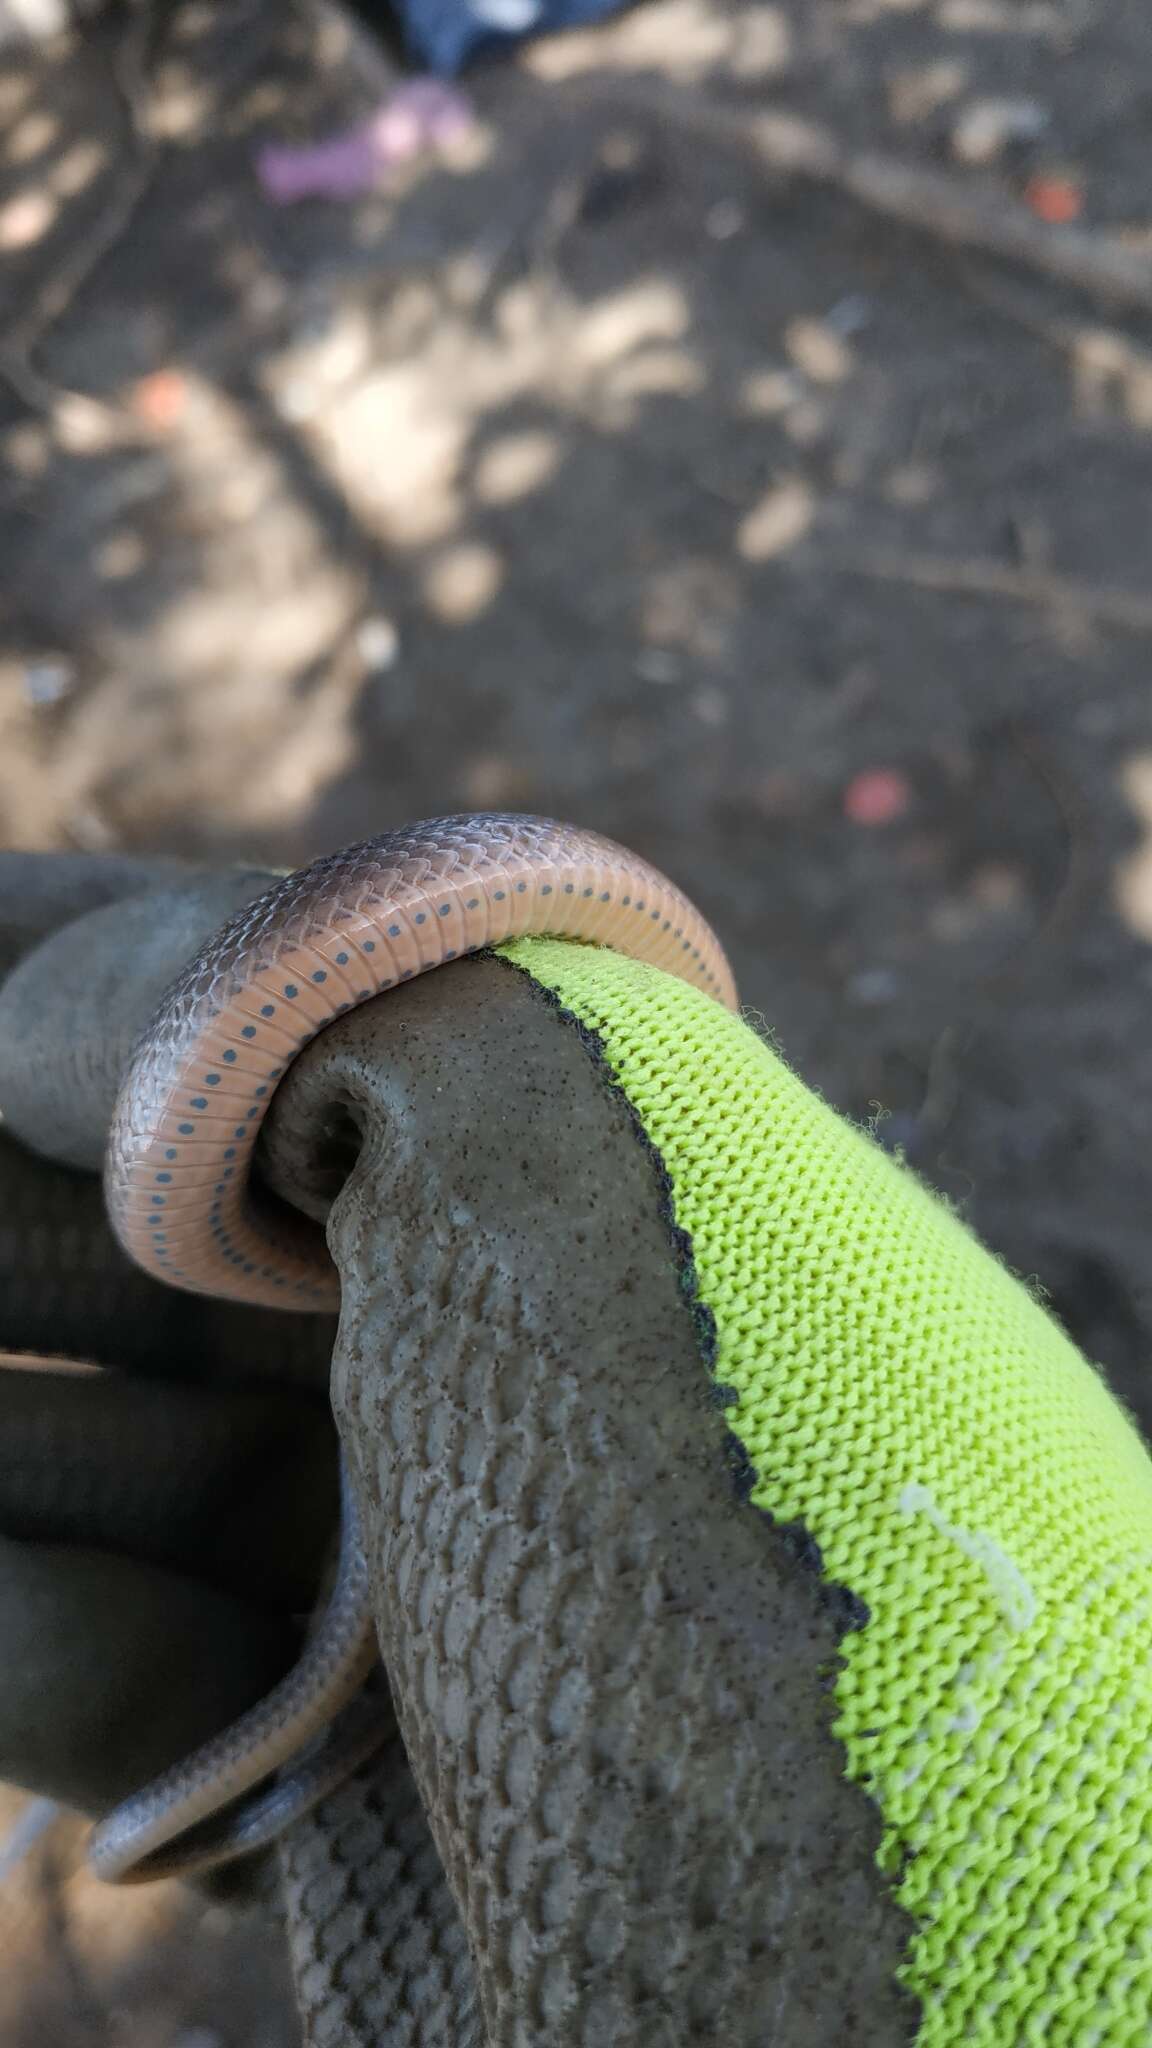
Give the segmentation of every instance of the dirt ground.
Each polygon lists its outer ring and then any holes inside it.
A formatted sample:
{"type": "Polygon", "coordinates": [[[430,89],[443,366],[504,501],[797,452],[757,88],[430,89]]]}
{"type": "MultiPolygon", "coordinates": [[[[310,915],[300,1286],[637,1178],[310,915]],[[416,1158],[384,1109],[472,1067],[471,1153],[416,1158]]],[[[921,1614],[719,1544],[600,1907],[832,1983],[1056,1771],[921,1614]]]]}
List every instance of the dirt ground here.
{"type": "MultiPolygon", "coordinates": [[[[811,1083],[908,1157],[1028,1277],[1151,1429],[1148,1230],[1152,1150],[1152,337],[1152,16],[1138,0],[663,0],[469,73],[473,124],[446,155],[419,158],[357,200],[275,206],[255,174],[260,143],[313,140],[375,105],[396,80],[385,49],[338,14],[266,0],[185,0],[35,52],[0,50],[0,845],[171,851],[292,863],[416,816],[473,807],[543,810],[609,831],[671,870],[727,941],[743,992],[811,1083]],[[894,218],[854,173],[878,154],[1032,223],[1037,247],[1011,262],[894,218]],[[1108,304],[1051,279],[1047,214],[1127,257],[1138,288],[1108,304]],[[757,155],[748,123],[766,109],[822,125],[840,151],[830,179],[785,176],[757,155]],[[705,105],[740,117],[702,128],[705,105]]],[[[0,1990],[2,2047],[229,2048],[294,2040],[274,1933],[165,1892],[116,1928],[66,1882],[34,1913],[42,1961],[0,1990]]]]}

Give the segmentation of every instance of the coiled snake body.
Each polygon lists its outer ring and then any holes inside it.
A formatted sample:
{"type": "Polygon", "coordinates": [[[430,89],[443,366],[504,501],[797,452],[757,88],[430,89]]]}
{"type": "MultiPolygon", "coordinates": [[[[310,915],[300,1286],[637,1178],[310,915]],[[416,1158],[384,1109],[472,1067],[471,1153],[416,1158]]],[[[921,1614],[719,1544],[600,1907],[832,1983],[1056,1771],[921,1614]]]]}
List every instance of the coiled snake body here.
{"type": "MultiPolygon", "coordinates": [[[[126,1251],[148,1271],[175,1286],[262,1305],[327,1311],[337,1296],[336,1277],[319,1231],[254,1188],[249,1171],[274,1088],[297,1053],[329,1022],[372,997],[450,960],[523,935],[546,934],[605,946],[679,975],[735,1009],[736,989],[721,947],[702,917],[672,883],[641,859],[601,836],[543,819],[482,814],[429,820],[330,856],[281,881],[231,919],[178,977],[138,1050],[121,1090],[107,1154],[105,1185],[109,1216],[126,1251]]],[[[175,1842],[282,1766],[353,1700],[377,1659],[364,1562],[351,1496],[345,1487],[340,1559],[330,1599],[297,1665],[266,1700],[187,1761],[126,1802],[94,1830],[88,1856],[100,1876],[123,1881],[244,1852],[316,1798],[372,1749],[373,1734],[361,1711],[331,1746],[334,1755],[215,1833],[208,1849],[175,1842]]]]}

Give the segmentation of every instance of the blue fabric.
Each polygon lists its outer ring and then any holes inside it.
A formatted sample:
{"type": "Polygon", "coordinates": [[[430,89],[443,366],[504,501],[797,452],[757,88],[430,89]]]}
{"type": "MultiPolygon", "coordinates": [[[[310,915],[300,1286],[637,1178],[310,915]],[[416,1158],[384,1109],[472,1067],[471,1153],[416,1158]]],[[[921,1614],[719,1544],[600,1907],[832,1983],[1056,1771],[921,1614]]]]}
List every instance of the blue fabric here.
{"type": "Polygon", "coordinates": [[[597,20],[617,10],[623,0],[396,0],[396,10],[403,24],[410,54],[424,69],[442,76],[454,76],[479,49],[518,39],[534,33],[575,26],[597,20]]]}

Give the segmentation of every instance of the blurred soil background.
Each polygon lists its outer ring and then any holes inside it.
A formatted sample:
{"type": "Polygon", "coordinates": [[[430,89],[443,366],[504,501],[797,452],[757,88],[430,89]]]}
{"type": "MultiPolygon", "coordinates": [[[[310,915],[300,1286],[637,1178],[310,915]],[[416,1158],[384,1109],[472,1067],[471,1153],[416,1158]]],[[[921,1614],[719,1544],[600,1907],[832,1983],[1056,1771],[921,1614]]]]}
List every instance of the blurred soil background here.
{"type": "MultiPolygon", "coordinates": [[[[267,859],[284,867],[411,818],[468,807],[546,811],[604,829],[665,866],[699,902],[728,943],[743,993],[808,1081],[909,1159],[1033,1285],[1151,1428],[1152,942],[1152,15],[1142,0],[652,0],[591,29],[537,39],[466,72],[467,119],[359,196],[278,204],[257,171],[262,147],[313,142],[369,113],[401,80],[399,46],[360,17],[301,0],[190,0],[94,12],[73,35],[0,47],[0,844],[267,859]]],[[[0,2002],[2,2048],[288,2048],[296,2037],[275,1928],[169,1886],[111,1899],[73,1879],[74,1837],[57,1826],[10,1864],[0,2002]]],[[[14,1794],[0,1811],[0,1834],[28,1813],[14,1794]]]]}

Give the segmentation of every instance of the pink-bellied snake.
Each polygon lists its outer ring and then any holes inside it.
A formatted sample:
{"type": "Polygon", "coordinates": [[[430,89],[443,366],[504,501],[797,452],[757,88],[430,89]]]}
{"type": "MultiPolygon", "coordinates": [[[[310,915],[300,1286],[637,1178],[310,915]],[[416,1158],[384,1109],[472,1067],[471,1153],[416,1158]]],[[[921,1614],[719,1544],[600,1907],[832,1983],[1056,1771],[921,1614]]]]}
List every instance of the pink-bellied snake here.
{"type": "MultiPolygon", "coordinates": [[[[329,1311],[338,1301],[338,1281],[318,1231],[259,1192],[250,1177],[254,1148],[274,1090],[295,1055],[334,1018],[431,968],[521,935],[549,935],[612,948],[693,982],[732,1009],[738,998],[718,940],[681,891],[639,857],[592,832],[534,817],[476,813],[422,822],[324,858],[277,883],[228,921],[174,982],[138,1049],[121,1088],[107,1152],[104,1192],[113,1226],[125,1250],[151,1274],[178,1287],[267,1306],[329,1311]]],[[[361,1720],[339,1741],[331,1768],[308,1759],[299,1795],[283,1783],[217,1826],[207,1849],[198,1838],[215,1815],[287,1763],[353,1701],[377,1661],[366,1566],[350,1490],[345,1483],[340,1557],[330,1597],[297,1663],[268,1697],[204,1748],[115,1809],[90,1836],[89,1863],[105,1880],[127,1881],[243,1853],[346,1774],[374,1745],[361,1720]]]]}

